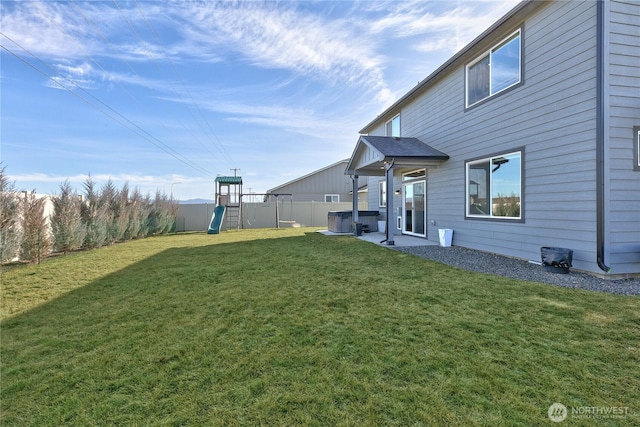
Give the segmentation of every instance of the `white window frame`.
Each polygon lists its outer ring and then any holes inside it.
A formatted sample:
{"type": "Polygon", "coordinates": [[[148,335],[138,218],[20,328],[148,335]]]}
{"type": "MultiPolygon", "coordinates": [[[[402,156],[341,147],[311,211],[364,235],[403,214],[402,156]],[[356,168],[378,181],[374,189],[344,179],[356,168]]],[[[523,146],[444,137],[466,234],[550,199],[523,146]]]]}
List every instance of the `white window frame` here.
{"type": "Polygon", "coordinates": [[[390,120],[385,123],[385,134],[386,136],[395,137],[400,137],[401,135],[401,127],[400,114],[398,114],[395,116],[390,120]],[[393,131],[394,127],[394,123],[397,123],[397,132],[393,131]],[[391,134],[389,134],[389,127],[391,127],[391,134]]]}
{"type": "Polygon", "coordinates": [[[633,130],[634,138],[634,170],[639,171],[640,171],[640,126],[634,126],[633,130]]]}
{"type": "Polygon", "coordinates": [[[379,181],[379,208],[383,208],[387,206],[387,197],[386,184],[386,180],[381,180],[383,181],[379,181]]]}
{"type": "Polygon", "coordinates": [[[524,199],[523,173],[524,155],[524,150],[520,149],[513,151],[497,154],[482,158],[465,161],[465,194],[466,198],[465,209],[465,218],[472,219],[487,219],[496,220],[517,221],[522,222],[524,219],[523,213],[524,199]],[[491,164],[492,160],[502,157],[518,155],[520,160],[519,183],[520,190],[519,194],[520,202],[519,216],[504,216],[494,215],[493,210],[493,199],[492,195],[493,191],[493,174],[489,175],[490,182],[489,187],[485,190],[487,194],[487,201],[486,205],[490,208],[488,213],[482,214],[475,214],[471,213],[471,196],[477,197],[477,194],[471,194],[470,175],[470,166],[476,164],[488,162],[491,164]]]}
{"type": "Polygon", "coordinates": [[[426,177],[426,169],[417,169],[415,170],[409,171],[402,174],[402,181],[418,180],[419,179],[424,180],[426,177]]]}
{"type": "Polygon", "coordinates": [[[519,84],[523,81],[523,73],[522,69],[523,59],[522,28],[519,28],[510,34],[477,57],[471,62],[465,66],[465,105],[468,108],[484,101],[506,90],[519,84]],[[519,46],[518,77],[517,81],[499,90],[494,92],[491,86],[491,54],[517,34],[518,35],[519,41],[519,46]],[[489,95],[472,103],[469,102],[469,91],[470,87],[469,82],[469,72],[470,68],[487,57],[489,55],[489,95]]]}
{"type": "Polygon", "coordinates": [[[325,194],[324,197],[326,203],[339,203],[340,201],[340,195],[338,194],[325,194]]]}

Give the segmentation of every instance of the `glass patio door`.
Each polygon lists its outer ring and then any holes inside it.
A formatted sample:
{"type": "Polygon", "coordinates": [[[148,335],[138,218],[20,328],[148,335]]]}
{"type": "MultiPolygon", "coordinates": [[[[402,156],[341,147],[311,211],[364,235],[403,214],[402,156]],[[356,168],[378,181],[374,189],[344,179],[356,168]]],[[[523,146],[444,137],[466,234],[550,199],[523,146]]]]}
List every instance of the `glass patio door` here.
{"type": "Polygon", "coordinates": [[[425,226],[426,220],[426,181],[415,181],[417,182],[403,183],[403,233],[422,237],[426,237],[426,230],[425,226]]]}

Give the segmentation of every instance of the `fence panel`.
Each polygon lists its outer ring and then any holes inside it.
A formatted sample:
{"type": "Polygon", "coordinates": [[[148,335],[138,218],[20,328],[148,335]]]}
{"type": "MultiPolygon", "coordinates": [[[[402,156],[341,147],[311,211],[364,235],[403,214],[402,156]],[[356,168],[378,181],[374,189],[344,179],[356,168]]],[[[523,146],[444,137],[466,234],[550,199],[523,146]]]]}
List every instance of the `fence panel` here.
{"type": "MultiPolygon", "coordinates": [[[[337,203],[313,202],[293,202],[281,200],[278,204],[276,213],[276,201],[253,203],[243,203],[243,228],[276,228],[279,224],[281,228],[299,226],[326,227],[328,211],[351,210],[353,205],[349,202],[337,203]],[[279,221],[275,218],[278,214],[279,221]]],[[[176,222],[177,231],[207,231],[215,205],[211,204],[185,204],[179,206],[176,222]]],[[[359,210],[367,209],[366,203],[360,203],[359,210]]]]}

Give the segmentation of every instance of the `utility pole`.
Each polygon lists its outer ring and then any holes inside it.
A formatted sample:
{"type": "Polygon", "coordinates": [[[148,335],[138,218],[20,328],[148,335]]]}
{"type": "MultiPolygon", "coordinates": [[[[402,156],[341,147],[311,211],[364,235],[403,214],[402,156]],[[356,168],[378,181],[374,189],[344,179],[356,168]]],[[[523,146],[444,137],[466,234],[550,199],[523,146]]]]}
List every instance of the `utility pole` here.
{"type": "Polygon", "coordinates": [[[234,173],[234,177],[238,176],[237,175],[237,171],[242,170],[239,168],[230,168],[230,171],[231,169],[234,173]]]}

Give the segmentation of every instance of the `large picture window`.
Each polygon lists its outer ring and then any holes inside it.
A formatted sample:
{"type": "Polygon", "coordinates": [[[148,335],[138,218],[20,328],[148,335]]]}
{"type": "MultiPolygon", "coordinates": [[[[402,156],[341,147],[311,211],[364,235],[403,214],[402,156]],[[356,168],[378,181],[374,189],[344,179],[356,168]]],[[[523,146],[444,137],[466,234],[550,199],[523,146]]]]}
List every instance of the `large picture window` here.
{"type": "Polygon", "coordinates": [[[518,151],[500,155],[466,162],[467,201],[466,212],[466,217],[485,218],[516,219],[522,219],[522,152],[518,151]]]}
{"type": "Polygon", "coordinates": [[[521,82],[522,73],[521,68],[521,30],[518,30],[470,64],[466,68],[466,107],[471,106],[481,101],[521,82]]]}

